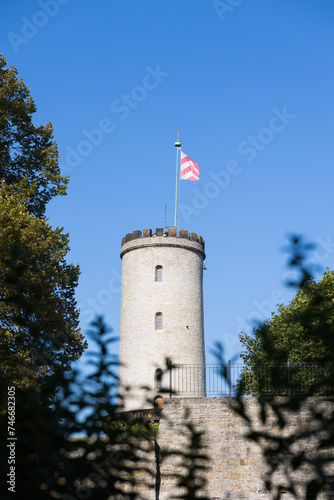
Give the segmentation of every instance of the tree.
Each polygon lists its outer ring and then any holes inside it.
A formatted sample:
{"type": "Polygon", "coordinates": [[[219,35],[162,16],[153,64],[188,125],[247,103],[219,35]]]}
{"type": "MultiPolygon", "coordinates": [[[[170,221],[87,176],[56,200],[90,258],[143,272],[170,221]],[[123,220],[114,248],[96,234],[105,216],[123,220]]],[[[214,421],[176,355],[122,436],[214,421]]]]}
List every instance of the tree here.
{"type": "Polygon", "coordinates": [[[78,326],[78,315],[74,295],[79,273],[79,267],[65,262],[69,239],[59,228],[53,230],[45,220],[29,213],[26,204],[29,194],[14,193],[12,188],[2,183],[0,190],[0,335],[1,342],[0,351],[0,366],[9,383],[21,389],[31,386],[38,386],[49,376],[57,371],[69,370],[71,362],[79,358],[86,346],[78,326]]]}
{"type": "Polygon", "coordinates": [[[22,80],[18,78],[16,68],[6,68],[6,60],[0,53],[0,175],[2,179],[0,187],[0,366],[7,380],[21,390],[33,387],[38,388],[54,373],[68,370],[72,361],[80,357],[86,345],[78,326],[78,312],[74,296],[79,274],[79,267],[67,263],[65,258],[69,248],[69,237],[60,228],[52,229],[44,217],[47,202],[54,196],[66,194],[67,178],[60,175],[57,145],[53,138],[53,129],[50,123],[45,126],[34,127],[31,115],[37,110],[29,91],[22,80]]]}
{"type": "Polygon", "coordinates": [[[4,180],[6,184],[15,186],[16,191],[26,190],[30,185],[30,195],[27,205],[28,210],[35,215],[43,216],[47,202],[54,196],[66,194],[67,182],[68,178],[61,176],[58,161],[58,149],[53,137],[53,127],[50,123],[36,127],[33,123],[32,116],[36,111],[36,107],[28,89],[22,79],[18,78],[16,67],[6,68],[6,58],[0,53],[0,178],[4,180]]]}
{"type": "Polygon", "coordinates": [[[293,300],[287,306],[279,305],[277,313],[273,313],[271,318],[253,329],[253,336],[240,333],[240,339],[245,351],[240,355],[247,365],[285,362],[289,359],[292,363],[305,362],[321,362],[334,361],[334,353],[330,348],[329,338],[334,326],[334,312],[333,308],[334,292],[334,273],[327,268],[320,281],[316,282],[313,278],[309,278],[297,292],[293,300]]]}

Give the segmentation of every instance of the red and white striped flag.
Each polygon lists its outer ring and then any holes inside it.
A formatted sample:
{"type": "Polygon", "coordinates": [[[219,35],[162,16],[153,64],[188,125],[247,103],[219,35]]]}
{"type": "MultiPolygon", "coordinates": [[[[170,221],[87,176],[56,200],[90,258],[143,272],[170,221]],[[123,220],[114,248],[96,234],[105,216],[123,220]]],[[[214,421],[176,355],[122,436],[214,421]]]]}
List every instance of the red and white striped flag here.
{"type": "Polygon", "coordinates": [[[198,165],[185,154],[181,151],[181,162],[180,175],[180,179],[186,180],[197,181],[199,180],[199,169],[198,165]]]}

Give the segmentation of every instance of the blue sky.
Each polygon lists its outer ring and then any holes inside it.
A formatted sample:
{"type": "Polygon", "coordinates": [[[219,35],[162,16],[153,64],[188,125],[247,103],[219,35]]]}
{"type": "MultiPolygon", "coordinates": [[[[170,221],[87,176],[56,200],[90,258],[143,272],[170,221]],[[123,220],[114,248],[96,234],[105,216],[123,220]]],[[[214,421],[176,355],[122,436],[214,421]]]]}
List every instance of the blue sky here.
{"type": "Polygon", "coordinates": [[[70,261],[81,265],[81,276],[76,298],[82,311],[81,325],[85,332],[95,313],[103,314],[117,335],[119,328],[121,261],[119,257],[121,237],[136,229],[164,227],[165,202],[168,206],[168,226],[173,224],[176,150],[174,146],[179,125],[182,148],[200,167],[200,182],[181,181],[179,228],[199,233],[205,238],[207,256],[204,274],[205,325],[207,360],[214,361],[209,352],[217,339],[224,344],[227,360],[240,353],[239,330],[250,332],[255,319],[264,320],[279,302],[288,302],[293,292],[284,286],[287,256],[282,252],[288,233],[297,233],[318,244],[312,259],[321,266],[317,278],[326,267],[334,268],[333,188],[334,46],[334,3],[330,0],[287,0],[157,1],[17,0],[7,3],[1,25],[1,47],[9,65],[14,64],[30,89],[38,109],[34,124],[53,123],[59,148],[62,172],[70,177],[68,195],[52,201],[48,209],[51,225],[64,227],[71,237],[70,261]]]}

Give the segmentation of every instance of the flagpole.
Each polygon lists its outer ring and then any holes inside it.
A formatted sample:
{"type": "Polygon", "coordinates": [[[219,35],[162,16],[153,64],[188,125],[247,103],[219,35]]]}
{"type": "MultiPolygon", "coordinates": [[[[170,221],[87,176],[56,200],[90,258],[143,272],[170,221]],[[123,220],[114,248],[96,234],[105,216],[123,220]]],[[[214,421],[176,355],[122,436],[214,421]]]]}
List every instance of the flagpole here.
{"type": "Polygon", "coordinates": [[[175,208],[174,225],[176,229],[177,227],[177,211],[178,203],[177,205],[178,199],[177,201],[178,193],[178,188],[179,168],[179,150],[181,147],[181,143],[179,140],[179,127],[178,129],[177,140],[174,145],[177,149],[176,160],[176,179],[175,198],[175,208]]]}

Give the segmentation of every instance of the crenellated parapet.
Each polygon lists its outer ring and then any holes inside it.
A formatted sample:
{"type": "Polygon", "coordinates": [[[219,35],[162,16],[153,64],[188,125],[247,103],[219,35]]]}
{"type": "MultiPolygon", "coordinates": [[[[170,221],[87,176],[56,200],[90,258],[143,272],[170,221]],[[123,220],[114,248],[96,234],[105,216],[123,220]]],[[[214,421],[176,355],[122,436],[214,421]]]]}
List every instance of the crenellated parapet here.
{"type": "Polygon", "coordinates": [[[156,228],[155,232],[150,229],[144,229],[143,231],[137,230],[127,234],[122,239],[122,246],[131,241],[143,238],[159,238],[163,237],[170,238],[178,238],[183,240],[187,240],[195,242],[202,246],[204,251],[204,239],[200,236],[193,232],[188,233],[188,231],[184,230],[179,230],[177,233],[177,228],[173,227],[169,227],[167,231],[162,228],[156,228]]]}

